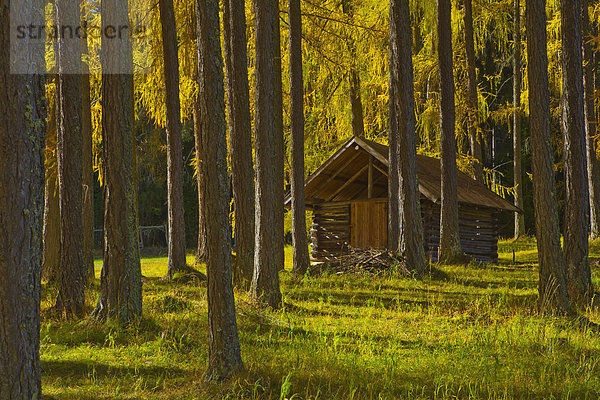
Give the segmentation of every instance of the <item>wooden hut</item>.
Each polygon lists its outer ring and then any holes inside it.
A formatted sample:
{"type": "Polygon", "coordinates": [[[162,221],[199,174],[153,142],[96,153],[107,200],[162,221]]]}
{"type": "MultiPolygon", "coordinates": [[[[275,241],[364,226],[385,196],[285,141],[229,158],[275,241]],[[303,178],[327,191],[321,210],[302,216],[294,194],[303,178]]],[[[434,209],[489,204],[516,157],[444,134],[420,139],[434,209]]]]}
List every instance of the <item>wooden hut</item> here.
{"type": "MultiPolygon", "coordinates": [[[[312,258],[317,261],[334,260],[352,248],[385,248],[387,244],[387,232],[388,222],[387,199],[388,147],[365,139],[355,137],[349,140],[305,181],[306,207],[313,211],[313,223],[311,231],[312,258]]],[[[497,213],[501,210],[520,212],[516,207],[467,175],[458,171],[459,226],[461,245],[465,253],[482,262],[491,262],[497,260],[497,244],[498,236],[497,213]]],[[[440,231],[439,227],[441,190],[440,185],[440,160],[425,156],[417,155],[417,166],[426,253],[430,260],[437,261],[440,231]]],[[[286,204],[291,200],[287,197],[286,204]]]]}

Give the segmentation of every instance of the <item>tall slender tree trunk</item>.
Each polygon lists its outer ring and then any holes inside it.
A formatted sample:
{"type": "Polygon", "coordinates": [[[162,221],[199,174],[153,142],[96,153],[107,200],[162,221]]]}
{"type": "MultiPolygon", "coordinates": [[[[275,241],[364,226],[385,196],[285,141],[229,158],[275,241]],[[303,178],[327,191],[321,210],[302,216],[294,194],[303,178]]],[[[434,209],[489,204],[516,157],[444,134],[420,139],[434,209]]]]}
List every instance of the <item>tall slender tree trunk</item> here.
{"type": "Polygon", "coordinates": [[[588,255],[589,251],[588,236],[589,197],[586,155],[586,144],[583,75],[581,0],[561,0],[561,34],[563,54],[563,108],[565,181],[564,257],[567,271],[567,283],[571,301],[583,306],[589,302],[593,293],[588,255]]]}
{"type": "MultiPolygon", "coordinates": [[[[398,150],[398,129],[395,105],[397,101],[395,98],[393,79],[392,73],[390,73],[389,80],[389,135],[388,146],[389,144],[388,155],[389,164],[388,173],[388,249],[394,253],[398,253],[400,250],[399,244],[400,240],[400,217],[399,194],[400,170],[398,150]]],[[[396,57],[394,53],[395,49],[390,41],[390,67],[392,60],[396,57]]]]}
{"type": "Polygon", "coordinates": [[[200,94],[197,94],[194,99],[193,108],[193,123],[195,146],[197,169],[196,173],[198,193],[198,214],[199,218],[198,223],[198,235],[197,250],[195,260],[196,263],[201,263],[206,261],[206,229],[204,200],[204,176],[202,164],[202,133],[200,99],[200,94]]]}
{"type": "Polygon", "coordinates": [[[455,124],[454,83],[453,72],[451,14],[451,0],[437,0],[437,20],[440,93],[440,142],[441,164],[441,204],[439,261],[450,263],[460,261],[463,257],[459,236],[456,151],[455,124]]]}
{"type": "Polygon", "coordinates": [[[277,94],[280,87],[277,82],[278,64],[281,60],[277,58],[279,41],[278,4],[277,0],[254,0],[254,9],[256,17],[256,48],[255,73],[256,77],[255,100],[255,111],[256,207],[256,236],[253,278],[250,291],[251,298],[277,309],[281,304],[281,296],[278,272],[282,266],[283,259],[280,253],[283,246],[283,238],[277,225],[280,221],[279,206],[280,199],[278,185],[284,186],[279,177],[282,175],[283,161],[279,156],[279,142],[282,138],[283,133],[279,124],[277,94]]]}
{"type": "Polygon", "coordinates": [[[229,378],[243,369],[235,313],[235,306],[233,292],[231,250],[228,213],[229,193],[227,170],[227,150],[223,74],[223,62],[221,54],[219,14],[219,0],[196,0],[198,25],[201,98],[201,109],[205,134],[203,138],[203,168],[205,175],[205,204],[206,216],[210,223],[206,225],[207,233],[207,281],[209,340],[208,367],[205,376],[205,381],[218,381],[229,378]]]}
{"type": "MultiPolygon", "coordinates": [[[[356,137],[363,137],[365,133],[364,130],[364,123],[363,108],[361,94],[361,86],[360,77],[356,61],[357,56],[356,51],[356,45],[353,39],[350,39],[347,45],[351,56],[351,65],[349,73],[350,100],[351,104],[351,110],[353,134],[356,137]]],[[[353,16],[353,6],[351,3],[352,0],[342,0],[342,12],[352,18],[353,16]]]]}
{"type": "Polygon", "coordinates": [[[298,274],[304,274],[307,270],[310,263],[306,223],[304,179],[304,99],[302,53],[302,28],[301,5],[300,0],[289,0],[289,9],[290,34],[289,41],[290,67],[290,108],[291,130],[290,137],[291,147],[290,151],[291,157],[291,198],[293,253],[293,266],[292,271],[298,274]]]}
{"type": "Polygon", "coordinates": [[[390,104],[390,113],[396,120],[390,127],[398,132],[390,132],[390,136],[397,136],[397,141],[395,150],[396,154],[395,158],[399,164],[398,173],[398,182],[393,185],[399,189],[397,193],[400,219],[400,228],[398,249],[403,256],[408,268],[420,274],[424,273],[427,267],[424,245],[423,232],[423,225],[420,208],[420,193],[418,188],[416,154],[416,143],[412,55],[411,48],[411,32],[405,28],[410,25],[410,15],[409,0],[390,0],[390,81],[393,87],[392,91],[394,95],[390,104]]]}
{"type": "Polygon", "coordinates": [[[595,85],[594,62],[594,53],[590,39],[591,32],[588,11],[588,0],[582,0],[581,16],[582,20],[583,44],[583,58],[584,66],[583,73],[584,81],[585,111],[586,144],[587,156],[587,171],[589,191],[590,213],[590,238],[595,239],[600,238],[600,171],[596,151],[594,136],[596,135],[597,117],[595,113],[594,100],[595,85]]]}
{"type": "MultiPolygon", "coordinates": [[[[87,271],[84,256],[83,214],[82,177],[83,164],[82,157],[82,108],[81,55],[81,44],[79,39],[70,39],[64,36],[58,36],[58,99],[60,106],[56,108],[59,112],[57,119],[58,131],[57,147],[60,214],[61,223],[60,238],[60,259],[57,282],[58,290],[56,305],[57,311],[65,314],[67,318],[83,316],[87,271]]],[[[71,0],[58,0],[56,4],[57,26],[77,26],[81,19],[79,4],[71,0]]]]}
{"type": "MultiPolygon", "coordinates": [[[[116,319],[123,324],[142,315],[142,290],[138,235],[136,219],[136,206],[134,182],[133,151],[133,60],[131,43],[128,36],[123,36],[121,40],[113,40],[103,39],[102,67],[103,71],[102,94],[102,124],[104,159],[104,240],[105,246],[99,298],[93,314],[97,319],[116,319]]],[[[116,0],[104,0],[101,7],[102,17],[102,29],[109,25],[125,25],[129,23],[127,3],[116,0]]]]}
{"type": "Polygon", "coordinates": [[[174,10],[173,0],[159,0],[160,16],[162,31],[165,89],[167,148],[168,227],[168,246],[169,252],[167,277],[171,278],[175,272],[186,269],[186,252],[184,210],[183,203],[183,167],[179,93],[179,70],[177,38],[177,28],[174,10]]]}
{"type": "Polygon", "coordinates": [[[472,164],[472,173],[475,180],[483,183],[483,175],[482,154],[481,145],[477,134],[478,118],[477,81],[475,62],[475,56],[473,28],[472,0],[464,0],[465,43],[467,64],[468,86],[467,102],[468,104],[468,131],[471,154],[473,159],[472,164]]]}
{"type": "MultiPolygon", "coordinates": [[[[514,40],[513,79],[513,165],[513,174],[515,190],[514,199],[514,205],[523,211],[523,197],[522,163],[521,159],[522,133],[521,89],[522,84],[521,63],[522,65],[521,48],[521,19],[520,0],[514,0],[514,8],[513,12],[514,22],[513,34],[514,40]]],[[[524,213],[515,212],[514,217],[514,237],[518,238],[526,233],[525,228],[524,213]]]]}
{"type": "MultiPolygon", "coordinates": [[[[93,249],[94,251],[94,185],[93,164],[92,143],[93,139],[92,134],[92,123],[89,67],[87,63],[82,63],[83,73],[81,76],[82,102],[82,152],[83,210],[83,235],[84,261],[86,272],[86,278],[89,283],[95,277],[93,249]]],[[[82,51],[83,55],[88,55],[88,50],[87,40],[82,40],[82,51]]]]}
{"type": "Polygon", "coordinates": [[[539,266],[539,308],[541,312],[571,313],[571,309],[566,282],[566,272],[561,248],[556,191],[554,183],[554,173],[551,143],[550,108],[547,57],[545,0],[527,0],[526,7],[527,51],[529,90],[530,123],[532,158],[534,202],[539,266]]]}
{"type": "Polygon", "coordinates": [[[277,2],[275,8],[276,16],[273,22],[272,30],[274,62],[274,73],[273,78],[274,88],[275,132],[277,132],[274,138],[275,142],[275,160],[276,170],[275,202],[273,203],[276,213],[275,225],[276,229],[274,246],[277,266],[279,271],[283,271],[285,267],[285,255],[284,251],[285,243],[285,231],[284,227],[285,211],[284,201],[285,195],[285,174],[284,170],[285,156],[284,128],[283,123],[283,91],[281,55],[281,39],[280,30],[279,7],[277,2]]]}
{"type": "Polygon", "coordinates": [[[42,227],[44,196],[44,165],[42,156],[44,144],[46,109],[44,90],[45,77],[38,75],[15,74],[11,69],[11,55],[18,59],[16,64],[25,62],[30,71],[40,71],[45,67],[43,42],[24,45],[19,54],[11,53],[10,22],[17,24],[24,22],[42,26],[44,22],[43,16],[44,2],[36,0],[20,2],[20,8],[14,13],[9,0],[0,0],[0,110],[0,214],[0,399],[41,399],[40,330],[40,310],[42,247],[42,227]]]}
{"type": "Polygon", "coordinates": [[[252,139],[247,58],[246,23],[244,0],[224,0],[224,28],[227,80],[227,93],[229,108],[229,136],[235,217],[235,230],[236,258],[234,266],[234,282],[237,287],[248,290],[252,279],[254,264],[255,229],[254,220],[254,197],[255,193],[254,178],[254,170],[252,158],[252,139]]]}
{"type": "Polygon", "coordinates": [[[60,205],[58,193],[58,172],[56,152],[57,130],[56,118],[58,114],[56,110],[57,104],[56,98],[58,93],[55,93],[54,99],[50,99],[45,146],[45,193],[44,208],[43,231],[43,251],[42,274],[43,279],[54,284],[57,280],[60,256],[60,205]]]}

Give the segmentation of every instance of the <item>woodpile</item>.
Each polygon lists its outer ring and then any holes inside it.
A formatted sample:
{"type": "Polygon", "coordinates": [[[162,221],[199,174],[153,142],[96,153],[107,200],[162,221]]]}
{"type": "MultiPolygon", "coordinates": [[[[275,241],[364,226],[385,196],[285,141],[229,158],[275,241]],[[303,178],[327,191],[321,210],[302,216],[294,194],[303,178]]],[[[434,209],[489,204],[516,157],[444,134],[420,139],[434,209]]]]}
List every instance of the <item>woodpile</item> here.
{"type": "Polygon", "coordinates": [[[407,276],[412,275],[406,267],[402,258],[398,257],[388,250],[374,249],[358,249],[350,248],[347,253],[340,256],[334,261],[313,264],[310,269],[311,274],[321,274],[325,272],[333,273],[338,275],[349,274],[359,274],[378,275],[394,269],[399,274],[407,276]]]}

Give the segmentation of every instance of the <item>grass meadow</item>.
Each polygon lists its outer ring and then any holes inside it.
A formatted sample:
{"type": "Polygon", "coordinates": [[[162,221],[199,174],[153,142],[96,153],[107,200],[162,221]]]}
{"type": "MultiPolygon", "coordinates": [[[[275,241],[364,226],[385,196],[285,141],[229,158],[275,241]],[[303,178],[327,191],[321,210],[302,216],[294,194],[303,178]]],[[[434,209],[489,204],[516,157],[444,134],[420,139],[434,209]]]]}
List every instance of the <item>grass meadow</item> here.
{"type": "MultiPolygon", "coordinates": [[[[292,248],[286,248],[286,272],[281,272],[281,286],[285,307],[280,311],[262,310],[250,304],[245,293],[236,293],[237,319],[246,372],[229,383],[206,385],[202,381],[207,358],[206,284],[202,281],[179,279],[168,283],[160,279],[167,271],[166,257],[141,259],[144,278],[144,317],[127,328],[91,321],[62,321],[49,313],[55,293],[52,288],[44,287],[42,305],[41,352],[44,399],[442,399],[510,399],[515,398],[564,399],[596,399],[600,397],[600,334],[572,320],[537,315],[537,256],[533,239],[499,242],[500,259],[497,265],[436,266],[436,273],[419,279],[402,278],[391,272],[379,276],[363,275],[334,275],[294,277],[290,272],[292,248]]],[[[593,282],[597,288],[600,283],[596,260],[600,255],[600,242],[591,242],[593,282]]],[[[88,294],[90,308],[95,303],[99,282],[98,278],[88,294]]],[[[598,310],[584,310],[585,315],[594,322],[600,322],[598,310]]],[[[101,260],[96,260],[96,277],[100,276],[101,260]]]]}

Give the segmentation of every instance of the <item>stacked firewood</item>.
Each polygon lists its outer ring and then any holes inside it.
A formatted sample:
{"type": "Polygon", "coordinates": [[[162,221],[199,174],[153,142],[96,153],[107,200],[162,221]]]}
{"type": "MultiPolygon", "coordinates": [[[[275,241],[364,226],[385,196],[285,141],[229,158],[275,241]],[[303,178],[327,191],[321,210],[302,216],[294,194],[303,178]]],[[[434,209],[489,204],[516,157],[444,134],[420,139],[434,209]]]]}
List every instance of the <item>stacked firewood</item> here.
{"type": "Polygon", "coordinates": [[[348,252],[338,258],[334,261],[316,264],[311,266],[311,274],[320,274],[326,272],[333,273],[338,275],[349,274],[361,274],[378,275],[391,270],[403,275],[411,275],[407,268],[406,268],[402,258],[385,249],[355,249],[351,248],[348,252]]]}

